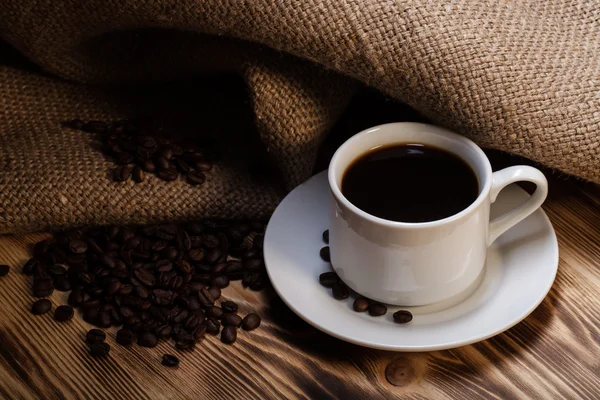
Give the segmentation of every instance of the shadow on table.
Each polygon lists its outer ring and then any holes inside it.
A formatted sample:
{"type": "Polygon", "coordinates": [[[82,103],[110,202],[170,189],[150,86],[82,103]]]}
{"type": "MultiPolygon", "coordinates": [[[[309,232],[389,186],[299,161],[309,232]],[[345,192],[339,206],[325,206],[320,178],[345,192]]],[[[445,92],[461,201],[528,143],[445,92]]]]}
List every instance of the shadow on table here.
{"type": "Polygon", "coordinates": [[[424,353],[401,353],[371,349],[348,343],[325,334],[305,322],[286,306],[273,290],[268,293],[270,307],[265,312],[267,317],[277,325],[279,335],[285,342],[304,353],[309,358],[318,361],[341,371],[356,370],[362,374],[361,380],[365,378],[381,388],[404,387],[403,394],[411,392],[410,385],[422,385],[424,381],[439,388],[464,385],[470,391],[477,391],[484,396],[494,392],[503,397],[513,397],[518,394],[507,392],[506,386],[491,374],[489,370],[515,370],[504,366],[523,356],[533,348],[540,347],[539,342],[540,338],[547,335],[547,330],[554,316],[557,302],[560,300],[559,289],[560,284],[557,280],[552,291],[536,309],[523,321],[507,331],[483,342],[450,350],[424,353]],[[472,382],[479,382],[476,386],[472,382]]]}

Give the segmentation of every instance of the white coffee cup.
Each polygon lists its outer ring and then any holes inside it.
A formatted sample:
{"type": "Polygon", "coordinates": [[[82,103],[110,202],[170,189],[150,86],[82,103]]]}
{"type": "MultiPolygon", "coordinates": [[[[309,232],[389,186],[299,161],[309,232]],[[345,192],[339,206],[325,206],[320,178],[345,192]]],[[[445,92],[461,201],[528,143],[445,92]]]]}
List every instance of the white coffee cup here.
{"type": "Polygon", "coordinates": [[[539,208],[547,196],[547,180],[539,170],[529,166],[513,166],[493,173],[489,160],[481,149],[469,139],[433,125],[406,122],[386,124],[365,130],[353,136],[336,151],[329,166],[328,177],[332,199],[330,210],[330,250],[332,266],[341,278],[351,289],[368,298],[390,304],[409,306],[425,305],[445,300],[459,294],[469,288],[482,273],[488,246],[503,233],[539,208]],[[455,215],[436,221],[420,223],[409,223],[386,220],[369,214],[350,203],[341,192],[341,182],[346,169],[359,157],[381,146],[412,143],[435,146],[457,155],[471,167],[479,180],[479,195],[471,205],[455,215]],[[537,184],[537,190],[525,203],[490,222],[490,206],[504,187],[518,181],[528,181],[537,184]]]}

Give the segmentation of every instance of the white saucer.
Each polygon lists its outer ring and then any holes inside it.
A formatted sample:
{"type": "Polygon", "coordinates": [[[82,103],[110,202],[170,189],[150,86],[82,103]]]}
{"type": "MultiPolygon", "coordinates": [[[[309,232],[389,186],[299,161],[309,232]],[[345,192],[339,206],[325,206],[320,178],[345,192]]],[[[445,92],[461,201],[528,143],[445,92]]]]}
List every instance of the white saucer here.
{"type": "MultiPolygon", "coordinates": [[[[326,173],[320,173],[292,191],[277,208],[270,221],[265,236],[264,253],[267,270],[274,288],[286,304],[303,319],[317,328],[337,338],[363,346],[394,351],[430,351],[452,348],[480,341],[502,332],[524,319],[540,304],[550,289],[558,269],[558,244],[552,225],[544,212],[540,209],[498,238],[489,250],[484,271],[480,280],[471,290],[454,299],[428,306],[402,308],[411,311],[414,316],[412,323],[404,325],[394,324],[391,314],[401,307],[389,306],[387,315],[373,318],[366,313],[357,313],[352,310],[353,296],[343,301],[334,300],[329,289],[319,285],[318,278],[321,273],[332,270],[331,266],[320,259],[319,250],[323,247],[322,232],[328,228],[328,215],[329,197],[326,173]]],[[[523,202],[529,195],[515,184],[503,190],[492,207],[492,217],[501,214],[523,202]]]]}

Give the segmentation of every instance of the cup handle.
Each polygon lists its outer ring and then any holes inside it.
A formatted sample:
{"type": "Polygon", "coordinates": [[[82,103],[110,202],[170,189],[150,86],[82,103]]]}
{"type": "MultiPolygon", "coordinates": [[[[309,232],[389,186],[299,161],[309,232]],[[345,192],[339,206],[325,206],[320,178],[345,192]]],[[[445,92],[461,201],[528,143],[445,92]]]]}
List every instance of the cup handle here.
{"type": "Polygon", "coordinates": [[[543,173],[537,169],[529,166],[521,165],[505,168],[492,174],[492,184],[490,194],[490,200],[493,204],[501,190],[508,185],[520,181],[528,181],[536,184],[537,188],[531,197],[523,204],[501,216],[496,218],[490,222],[488,237],[488,246],[492,244],[500,235],[527,217],[542,205],[547,196],[548,190],[548,185],[547,180],[543,173]]]}

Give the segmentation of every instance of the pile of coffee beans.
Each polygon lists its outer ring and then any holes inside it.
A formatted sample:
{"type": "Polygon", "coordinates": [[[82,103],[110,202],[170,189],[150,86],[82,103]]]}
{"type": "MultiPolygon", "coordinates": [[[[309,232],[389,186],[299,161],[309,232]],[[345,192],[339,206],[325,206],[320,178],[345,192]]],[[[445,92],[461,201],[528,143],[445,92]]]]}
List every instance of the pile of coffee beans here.
{"type": "MultiPolygon", "coordinates": [[[[234,222],[209,220],[184,224],[169,224],[138,227],[126,226],[115,226],[63,232],[34,245],[34,256],[23,266],[23,273],[33,276],[33,297],[48,297],[54,290],[69,291],[68,304],[57,307],[53,316],[58,322],[66,322],[74,317],[74,307],[80,309],[84,320],[100,328],[123,326],[116,334],[116,343],[127,347],[135,341],[142,347],[154,347],[162,340],[172,339],[176,348],[180,350],[192,349],[206,334],[221,335],[221,342],[228,344],[236,342],[238,327],[250,332],[257,328],[262,320],[257,314],[251,313],[243,317],[238,314],[238,305],[231,301],[216,302],[221,298],[221,291],[229,285],[230,281],[241,280],[244,286],[254,290],[261,290],[268,284],[262,252],[264,224],[257,222],[234,222]]],[[[111,347],[104,341],[106,334],[98,329],[92,329],[86,336],[93,357],[107,357],[111,347]]],[[[38,315],[47,313],[52,307],[50,300],[42,299],[32,304],[32,313],[38,315]]],[[[175,362],[169,355],[169,366],[175,362]]]]}
{"type": "MultiPolygon", "coordinates": [[[[350,290],[347,285],[343,282],[335,272],[326,272],[319,275],[319,281],[321,285],[332,290],[332,296],[338,300],[346,300],[350,295],[350,290]]],[[[387,314],[387,307],[382,303],[363,297],[359,297],[354,300],[353,309],[356,312],[363,312],[367,311],[369,315],[375,317],[387,314]]],[[[413,316],[408,310],[399,310],[393,314],[393,321],[399,324],[404,324],[412,321],[413,316]]],[[[320,256],[325,262],[330,262],[330,249],[328,245],[320,249],[320,256]]],[[[329,243],[329,231],[325,230],[322,235],[324,243],[329,243]]]]}
{"type": "Polygon", "coordinates": [[[116,161],[118,165],[113,171],[112,175],[115,182],[122,182],[131,178],[135,183],[144,182],[146,173],[151,173],[165,181],[173,181],[180,177],[187,177],[187,181],[191,184],[203,184],[206,179],[206,173],[212,169],[215,153],[207,143],[202,144],[197,140],[187,138],[177,141],[166,135],[149,120],[126,120],[110,122],[96,121],[85,122],[78,119],[63,122],[63,126],[101,136],[104,153],[116,161]]]}

